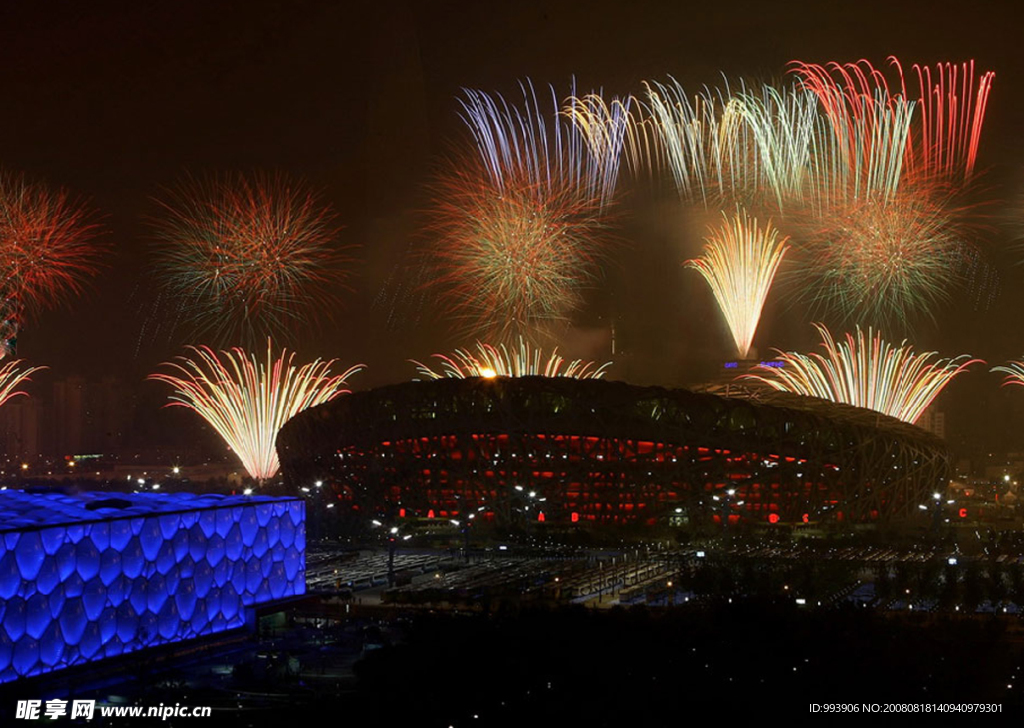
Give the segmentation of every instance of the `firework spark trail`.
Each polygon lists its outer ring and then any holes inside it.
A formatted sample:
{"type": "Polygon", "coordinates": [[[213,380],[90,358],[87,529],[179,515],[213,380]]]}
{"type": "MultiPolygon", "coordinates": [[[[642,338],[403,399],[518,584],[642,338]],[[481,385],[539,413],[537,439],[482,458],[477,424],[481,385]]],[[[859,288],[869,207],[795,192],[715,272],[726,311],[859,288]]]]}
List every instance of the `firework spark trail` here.
{"type": "Polygon", "coordinates": [[[879,91],[873,103],[864,105],[866,111],[864,115],[856,116],[841,114],[828,125],[834,134],[819,133],[815,158],[818,171],[814,176],[817,186],[813,200],[820,213],[826,214],[830,206],[854,199],[879,199],[890,201],[897,195],[903,176],[904,162],[913,110],[912,104],[900,99],[888,102],[879,91]]]}
{"type": "Polygon", "coordinates": [[[793,62],[792,69],[802,80],[806,88],[819,98],[827,123],[821,125],[820,147],[816,155],[820,169],[817,175],[821,207],[847,200],[877,197],[889,200],[896,194],[903,176],[905,158],[908,152],[914,105],[905,95],[891,93],[884,76],[866,61],[856,63],[823,65],[793,62]]]}
{"type": "Polygon", "coordinates": [[[730,106],[731,93],[728,87],[716,91],[706,88],[703,94],[691,98],[674,78],[670,84],[647,83],[647,105],[660,145],[659,156],[668,163],[679,195],[708,205],[716,190],[735,192],[737,186],[746,187],[748,170],[745,164],[733,165],[739,159],[744,161],[754,158],[745,144],[749,141],[744,137],[737,137],[735,105],[730,106]]]}
{"type": "Polygon", "coordinates": [[[994,75],[991,71],[976,77],[973,60],[962,64],[940,63],[933,67],[912,65],[917,81],[917,95],[909,93],[902,63],[891,55],[888,60],[897,80],[891,85],[883,72],[865,60],[843,64],[832,62],[824,65],[793,62],[790,68],[819,98],[839,144],[838,150],[856,178],[860,168],[868,172],[867,189],[894,189],[904,171],[916,182],[932,184],[936,179],[957,185],[969,182],[973,177],[984,119],[994,75]],[[904,126],[908,135],[900,149],[904,126]]]}
{"type": "MultiPolygon", "coordinates": [[[[991,72],[982,73],[975,86],[974,60],[958,65],[951,63],[940,63],[933,68],[914,64],[913,68],[918,79],[920,118],[920,130],[913,156],[914,163],[925,171],[938,174],[952,180],[969,182],[973,176],[988,99],[995,73],[991,72]]],[[[890,62],[897,67],[902,81],[903,72],[898,60],[890,56],[890,62]]]]}
{"type": "Polygon", "coordinates": [[[656,173],[670,167],[663,136],[656,118],[649,110],[648,106],[634,98],[629,115],[626,120],[626,128],[623,152],[628,164],[634,175],[646,174],[649,183],[653,186],[656,179],[656,173]]]}
{"type": "Polygon", "coordinates": [[[430,265],[437,271],[435,279],[454,319],[461,319],[468,329],[481,336],[512,340],[519,335],[532,335],[545,326],[565,322],[582,301],[581,289],[596,279],[607,223],[598,200],[581,194],[573,185],[554,186],[539,190],[536,185],[506,177],[504,191],[496,190],[483,172],[470,164],[457,164],[439,183],[432,227],[437,241],[430,251],[430,265]]]}
{"type": "Polygon", "coordinates": [[[709,285],[729,326],[740,359],[746,359],[759,322],[762,310],[776,273],[787,250],[786,238],[779,239],[778,232],[769,220],[763,228],[743,211],[738,211],[731,220],[723,212],[723,223],[716,228],[711,229],[702,256],[685,264],[699,271],[709,285]]]}
{"type": "Polygon", "coordinates": [[[472,135],[480,158],[494,186],[503,192],[508,184],[519,185],[528,184],[540,193],[576,186],[584,196],[598,199],[603,207],[611,201],[617,180],[623,143],[625,136],[629,101],[614,100],[608,105],[596,93],[578,97],[573,83],[567,107],[563,110],[553,87],[549,87],[551,99],[550,110],[543,109],[531,80],[519,84],[524,99],[521,108],[511,104],[502,96],[472,89],[463,89],[464,98],[458,99],[462,109],[461,117],[472,135]]]}
{"type": "Polygon", "coordinates": [[[551,87],[550,110],[539,101],[531,81],[520,84],[524,102],[518,108],[499,95],[464,89],[461,115],[474,140],[478,159],[462,157],[437,182],[432,228],[437,244],[428,252],[435,282],[451,312],[476,334],[511,339],[518,335],[535,335],[540,328],[565,321],[582,300],[581,288],[595,279],[608,206],[612,203],[630,112],[630,100],[606,102],[597,94],[570,97],[562,109],[551,87]]]}
{"type": "Polygon", "coordinates": [[[770,191],[777,207],[782,210],[787,200],[803,200],[814,157],[817,114],[817,100],[810,92],[792,88],[780,90],[764,84],[760,94],[746,93],[738,95],[739,110],[752,134],[757,148],[760,165],[760,186],[770,191]]]}
{"type": "Polygon", "coordinates": [[[330,369],[337,360],[318,360],[300,367],[293,366],[294,354],[283,350],[276,359],[269,339],[265,363],[238,347],[219,353],[206,346],[188,347],[194,355],[178,357],[180,363],[166,362],[173,372],[151,374],[148,379],[165,382],[175,388],[169,406],[183,406],[196,412],[219,434],[240,459],[249,476],[261,482],[274,476],[279,468],[275,439],[280,428],[297,413],[348,392],[347,379],[363,369],[364,365],[356,365],[337,375],[330,375],[330,369]]]}
{"type": "Polygon", "coordinates": [[[4,173],[0,175],[0,315],[1,357],[9,354],[19,330],[30,315],[56,305],[81,292],[83,280],[96,272],[98,258],[103,249],[94,242],[100,230],[91,213],[62,190],[52,190],[14,174],[4,173]]]}
{"type": "Polygon", "coordinates": [[[793,352],[778,352],[782,367],[759,367],[764,373],[745,376],[764,383],[777,390],[871,409],[913,424],[951,380],[974,363],[984,363],[967,355],[932,361],[935,352],[915,353],[905,340],[897,347],[883,340],[881,335],[869,328],[866,333],[858,327],[855,335],[847,333],[845,341],[836,342],[825,326],[814,324],[822,338],[826,354],[813,353],[806,355],[793,352]]]}
{"type": "Polygon", "coordinates": [[[432,356],[440,362],[440,370],[435,370],[415,360],[409,360],[416,365],[419,375],[429,379],[485,377],[501,376],[506,377],[541,376],[548,377],[565,377],[581,379],[600,379],[611,362],[599,366],[593,362],[578,359],[568,362],[554,349],[548,358],[542,361],[543,353],[541,347],[533,347],[524,339],[520,338],[518,350],[503,343],[497,346],[477,341],[476,354],[465,350],[457,350],[450,356],[438,354],[432,356]]]}
{"type": "Polygon", "coordinates": [[[29,376],[36,372],[47,368],[42,366],[30,367],[19,370],[18,366],[23,360],[13,360],[0,367],[0,407],[16,396],[27,396],[27,393],[16,388],[23,382],[30,381],[29,376]]]}
{"type": "Polygon", "coordinates": [[[948,299],[956,284],[962,280],[970,248],[948,202],[927,191],[913,192],[906,190],[889,201],[873,198],[833,206],[829,215],[812,218],[800,239],[801,252],[807,264],[801,272],[801,288],[814,307],[853,322],[880,322],[895,326],[905,326],[916,316],[934,316],[935,309],[948,299]]]}
{"type": "Polygon", "coordinates": [[[586,141],[590,159],[594,161],[596,179],[589,185],[591,194],[598,194],[602,207],[609,205],[617,183],[624,147],[630,127],[633,122],[631,110],[632,99],[628,98],[624,101],[617,98],[608,103],[598,94],[589,94],[581,98],[571,96],[563,113],[571,119],[586,141]]]}
{"type": "Polygon", "coordinates": [[[824,118],[812,157],[820,169],[814,174],[816,191],[809,196],[816,219],[804,241],[811,263],[811,297],[826,310],[839,312],[849,320],[905,325],[914,314],[933,316],[936,305],[948,299],[954,284],[966,279],[973,247],[965,235],[967,228],[957,223],[965,209],[953,206],[953,197],[972,179],[992,74],[982,74],[975,89],[974,63],[937,65],[934,70],[915,65],[918,93],[910,93],[901,63],[890,56],[892,84],[886,74],[864,59],[855,63],[807,64],[793,61],[791,69],[820,100],[824,118]]]}
{"type": "Polygon", "coordinates": [[[346,259],[334,243],[338,232],[331,213],[305,188],[278,175],[239,176],[190,180],[169,193],[168,201],[161,202],[165,215],[155,226],[162,244],[157,254],[158,273],[171,294],[185,306],[197,334],[214,334],[219,340],[240,339],[249,343],[272,333],[287,335],[297,322],[313,321],[317,314],[330,309],[347,274],[346,259]]]}
{"type": "Polygon", "coordinates": [[[1024,386],[1024,361],[1015,360],[999,366],[994,367],[989,371],[1004,373],[1007,375],[1004,379],[1002,386],[1012,386],[1010,385],[1024,386]]]}
{"type": "Polygon", "coordinates": [[[918,186],[942,182],[958,184],[969,181],[973,175],[993,73],[975,75],[973,62],[913,68],[918,78],[918,94],[909,94],[901,64],[893,57],[889,58],[898,75],[894,84],[869,62],[813,64],[794,61],[790,70],[800,78],[797,88],[724,83],[721,88],[704,87],[701,93],[690,96],[677,81],[646,83],[646,102],[637,104],[637,114],[627,113],[625,155],[635,169],[669,169],[681,197],[709,206],[726,202],[753,203],[764,194],[780,209],[789,198],[815,205],[819,214],[827,214],[828,206],[871,197],[893,198],[905,181],[918,186]]]}
{"type": "Polygon", "coordinates": [[[633,121],[628,134],[627,157],[640,159],[634,164],[669,168],[680,197],[708,206],[729,201],[752,204],[766,197],[781,209],[789,198],[801,199],[815,160],[811,157],[818,128],[818,100],[811,92],[796,87],[779,89],[766,85],[749,89],[742,81],[734,93],[727,80],[721,89],[705,88],[701,94],[690,96],[673,78],[669,84],[647,83],[647,117],[633,121]]]}

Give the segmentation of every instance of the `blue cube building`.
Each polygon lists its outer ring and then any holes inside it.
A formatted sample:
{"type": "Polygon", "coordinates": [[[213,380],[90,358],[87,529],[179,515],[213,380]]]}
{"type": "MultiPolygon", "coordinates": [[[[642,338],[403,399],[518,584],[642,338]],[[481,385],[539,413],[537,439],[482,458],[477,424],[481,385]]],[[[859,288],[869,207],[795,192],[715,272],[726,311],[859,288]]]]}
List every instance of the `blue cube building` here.
{"type": "Polygon", "coordinates": [[[305,504],[301,499],[242,496],[142,493],[32,493],[0,490],[0,684],[145,648],[234,629],[246,624],[246,608],[305,592],[305,504]]]}

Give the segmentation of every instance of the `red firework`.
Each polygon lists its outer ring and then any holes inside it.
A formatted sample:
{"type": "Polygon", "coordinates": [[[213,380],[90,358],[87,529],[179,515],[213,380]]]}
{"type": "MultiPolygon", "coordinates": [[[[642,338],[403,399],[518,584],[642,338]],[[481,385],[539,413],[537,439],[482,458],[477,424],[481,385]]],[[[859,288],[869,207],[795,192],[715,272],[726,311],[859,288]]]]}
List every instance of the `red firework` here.
{"type": "Polygon", "coordinates": [[[53,190],[15,174],[3,173],[0,177],[0,283],[3,301],[2,322],[3,354],[9,353],[19,330],[27,318],[43,310],[57,306],[81,292],[84,280],[95,272],[101,249],[95,242],[99,232],[93,213],[63,190],[53,190]]]}
{"type": "Polygon", "coordinates": [[[494,185],[476,163],[459,164],[439,181],[432,229],[437,243],[429,250],[430,263],[448,309],[473,333],[512,341],[518,336],[532,337],[550,325],[564,322],[582,302],[582,288],[595,280],[607,222],[599,198],[583,191],[575,184],[555,178],[541,185],[506,177],[502,190],[494,185]]]}
{"type": "Polygon", "coordinates": [[[896,80],[891,85],[885,73],[865,60],[843,64],[832,62],[822,65],[793,61],[791,70],[800,76],[806,86],[818,96],[833,127],[838,133],[861,124],[871,125],[879,104],[893,110],[901,104],[913,104],[913,121],[905,150],[905,172],[918,182],[942,180],[954,184],[969,183],[974,174],[988,99],[994,77],[994,72],[975,73],[974,60],[959,64],[941,63],[931,67],[915,64],[911,67],[917,80],[917,91],[909,91],[902,64],[893,56],[888,59],[896,80]]]}
{"type": "Polygon", "coordinates": [[[222,341],[247,342],[275,334],[283,337],[293,332],[295,322],[309,322],[332,306],[347,274],[348,259],[336,244],[339,229],[330,210],[308,189],[279,175],[233,176],[188,181],[170,193],[168,201],[161,203],[166,214],[156,227],[163,244],[157,255],[161,276],[171,292],[181,303],[186,317],[194,324],[197,333],[212,334],[222,341]]]}

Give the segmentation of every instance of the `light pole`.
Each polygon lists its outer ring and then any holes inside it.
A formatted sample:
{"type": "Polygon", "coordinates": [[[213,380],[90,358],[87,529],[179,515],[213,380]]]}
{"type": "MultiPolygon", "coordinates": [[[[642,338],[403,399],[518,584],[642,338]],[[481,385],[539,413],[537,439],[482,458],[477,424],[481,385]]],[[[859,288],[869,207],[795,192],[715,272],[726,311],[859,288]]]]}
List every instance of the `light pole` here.
{"type": "MultiPolygon", "coordinates": [[[[714,501],[718,503],[720,507],[720,516],[722,524],[723,534],[722,538],[723,544],[723,549],[728,548],[731,536],[731,532],[728,526],[728,521],[730,513],[730,507],[731,499],[735,496],[736,492],[732,487],[726,490],[725,495],[721,496],[716,495],[712,497],[714,501]]],[[[745,502],[741,500],[736,503],[737,506],[742,506],[745,502]]]]}
{"type": "MultiPolygon", "coordinates": [[[[394,564],[395,554],[399,540],[406,541],[412,538],[411,534],[402,535],[398,526],[389,526],[386,537],[388,549],[388,565],[387,572],[388,586],[392,588],[395,584],[395,575],[394,564]]],[[[384,523],[374,518],[371,522],[372,527],[377,528],[384,527],[384,523]]]]}

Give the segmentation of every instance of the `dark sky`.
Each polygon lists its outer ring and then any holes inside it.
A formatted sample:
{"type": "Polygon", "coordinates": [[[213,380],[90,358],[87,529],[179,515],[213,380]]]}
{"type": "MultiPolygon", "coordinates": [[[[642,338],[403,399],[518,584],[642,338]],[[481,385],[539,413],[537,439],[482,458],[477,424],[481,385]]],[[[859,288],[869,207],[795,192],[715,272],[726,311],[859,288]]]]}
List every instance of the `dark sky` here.
{"type": "MultiPolygon", "coordinates": [[[[115,374],[134,384],[188,342],[162,323],[146,270],[151,247],[143,216],[155,213],[151,197],[184,174],[257,169],[278,170],[307,179],[339,213],[344,244],[359,246],[350,293],[333,319],[316,331],[299,332],[302,354],[369,363],[362,386],[403,379],[412,373],[404,361],[465,344],[435,315],[416,312],[416,298],[396,290],[396,272],[415,249],[430,170],[460,132],[453,99],[463,85],[514,95],[520,78],[566,90],[573,75],[581,88],[601,87],[615,94],[640,93],[642,80],[674,76],[690,89],[729,76],[779,77],[788,62],[869,59],[879,66],[893,53],[907,64],[976,59],[979,69],[997,72],[981,152],[991,206],[990,256],[1001,272],[1001,293],[986,312],[960,301],[914,335],[917,344],[951,354],[966,352],[997,362],[1024,353],[1022,274],[1002,245],[1002,223],[1012,205],[1021,217],[1019,168],[1024,160],[1024,65],[1019,4],[950,2],[469,2],[175,1],[171,2],[4,3],[0,8],[0,78],[0,165],[79,192],[101,211],[111,252],[85,297],[29,326],[19,339],[19,356],[52,367],[51,376],[115,374]]],[[[726,355],[725,336],[693,280],[683,283],[664,262],[673,241],[633,239],[616,275],[619,299],[635,299],[629,339],[639,380],[672,384],[686,380],[685,371],[726,355]]],[[[810,346],[814,337],[804,317],[784,312],[767,317],[762,338],[780,347],[810,346]]],[[[604,339],[593,311],[564,342],[571,353],[601,358],[604,339]]],[[[1001,392],[981,373],[962,385],[962,399],[1003,407],[1015,392],[1001,392]]]]}

